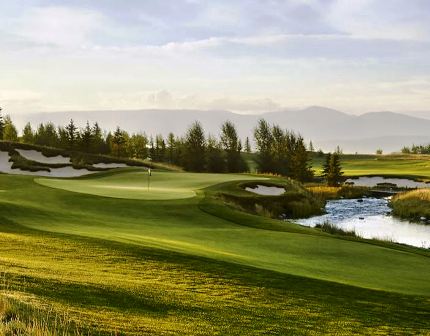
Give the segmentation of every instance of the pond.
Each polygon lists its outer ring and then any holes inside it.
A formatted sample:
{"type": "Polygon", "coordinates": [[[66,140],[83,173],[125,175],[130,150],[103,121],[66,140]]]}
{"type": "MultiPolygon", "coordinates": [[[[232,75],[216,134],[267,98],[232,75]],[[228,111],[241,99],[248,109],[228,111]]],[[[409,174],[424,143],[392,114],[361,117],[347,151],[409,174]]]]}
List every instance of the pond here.
{"type": "Polygon", "coordinates": [[[346,231],[354,231],[358,236],[369,239],[374,238],[391,241],[424,248],[430,248],[430,225],[415,223],[398,219],[391,215],[391,211],[388,198],[365,198],[361,199],[345,199],[328,201],[326,207],[327,214],[306,219],[293,220],[297,223],[306,226],[314,227],[318,224],[331,223],[346,231]]]}
{"type": "Polygon", "coordinates": [[[386,178],[378,176],[367,177],[363,176],[358,178],[351,178],[345,181],[348,183],[354,183],[354,186],[374,187],[382,183],[386,183],[395,184],[401,188],[430,188],[430,183],[421,182],[415,181],[411,179],[401,178],[386,178]]]}
{"type": "Polygon", "coordinates": [[[282,187],[273,186],[257,185],[256,186],[250,187],[246,187],[245,190],[259,195],[270,196],[278,196],[284,194],[286,190],[282,187]]]}

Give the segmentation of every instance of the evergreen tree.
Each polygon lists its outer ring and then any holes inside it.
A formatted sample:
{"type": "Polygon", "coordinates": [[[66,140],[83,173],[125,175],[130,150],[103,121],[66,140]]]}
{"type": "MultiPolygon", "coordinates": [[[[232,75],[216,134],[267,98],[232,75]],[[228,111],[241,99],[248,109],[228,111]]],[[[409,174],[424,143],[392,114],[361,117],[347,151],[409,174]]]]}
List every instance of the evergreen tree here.
{"type": "Polygon", "coordinates": [[[4,127],[5,125],[3,117],[1,112],[2,112],[3,109],[0,106],[0,140],[3,140],[4,132],[4,127]]]}
{"type": "Polygon", "coordinates": [[[113,135],[111,141],[111,151],[113,155],[118,157],[122,157],[127,155],[126,148],[126,146],[128,138],[128,134],[124,131],[117,127],[116,130],[113,135]]]}
{"type": "Polygon", "coordinates": [[[254,131],[254,135],[256,146],[258,153],[257,162],[258,168],[260,172],[271,172],[273,168],[272,147],[273,149],[273,138],[270,126],[264,119],[260,119],[257,126],[254,131]]]}
{"type": "Polygon", "coordinates": [[[18,139],[18,134],[17,130],[12,121],[9,115],[7,115],[4,119],[3,138],[3,140],[16,142],[18,139]]]}
{"type": "Polygon", "coordinates": [[[88,121],[87,122],[85,128],[81,131],[79,139],[79,146],[82,152],[92,152],[93,146],[93,131],[88,121]]]}
{"type": "Polygon", "coordinates": [[[91,152],[96,153],[102,153],[107,154],[109,150],[108,145],[107,147],[106,142],[104,139],[103,133],[100,127],[97,122],[95,122],[92,128],[91,133],[92,141],[91,152]]]}
{"type": "Polygon", "coordinates": [[[314,174],[311,168],[309,156],[305,145],[304,140],[301,136],[296,137],[295,147],[291,157],[292,166],[291,177],[301,182],[308,181],[312,179],[314,174]]]}
{"type": "Polygon", "coordinates": [[[176,148],[176,140],[174,135],[171,131],[168,135],[167,140],[167,161],[172,164],[174,161],[175,152],[176,148]]]}
{"type": "Polygon", "coordinates": [[[314,152],[315,150],[312,140],[309,142],[309,150],[310,152],[314,152]]]}
{"type": "Polygon", "coordinates": [[[241,143],[238,137],[236,129],[233,123],[227,121],[222,125],[221,132],[221,144],[226,154],[226,167],[228,172],[240,172],[245,170],[245,165],[243,160],[241,156],[241,143]]]}
{"type": "Polygon", "coordinates": [[[246,137],[245,144],[245,152],[247,153],[251,153],[252,151],[250,143],[249,137],[246,137]]]}
{"type": "Polygon", "coordinates": [[[155,154],[156,158],[155,161],[163,162],[166,158],[166,145],[164,139],[162,135],[158,135],[156,136],[155,145],[155,154]]]}
{"type": "Polygon", "coordinates": [[[202,127],[200,123],[196,120],[188,130],[185,137],[184,150],[183,162],[186,170],[199,172],[203,171],[206,165],[205,154],[206,144],[204,132],[202,127]]]}
{"type": "Polygon", "coordinates": [[[67,132],[68,144],[68,148],[73,150],[76,145],[78,138],[79,135],[78,130],[74,123],[73,119],[71,119],[69,123],[65,128],[66,132],[67,132]]]}
{"type": "Polygon", "coordinates": [[[207,160],[207,171],[215,173],[220,173],[225,171],[225,161],[221,144],[213,136],[209,136],[207,143],[207,150],[206,154],[207,160]]]}
{"type": "Polygon", "coordinates": [[[323,175],[326,179],[328,187],[329,186],[338,186],[342,182],[342,178],[343,174],[340,161],[340,157],[338,153],[334,153],[330,155],[327,155],[326,162],[323,169],[323,175]]]}
{"type": "Polygon", "coordinates": [[[35,139],[35,135],[30,123],[28,122],[25,126],[23,130],[22,141],[23,142],[29,144],[34,144],[35,139]]]}

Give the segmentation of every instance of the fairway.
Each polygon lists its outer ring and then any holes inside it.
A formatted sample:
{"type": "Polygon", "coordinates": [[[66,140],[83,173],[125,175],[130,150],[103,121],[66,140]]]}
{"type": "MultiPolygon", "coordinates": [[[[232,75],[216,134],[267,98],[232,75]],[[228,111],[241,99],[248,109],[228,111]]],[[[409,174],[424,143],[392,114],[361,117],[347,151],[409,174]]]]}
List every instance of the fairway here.
{"type": "Polygon", "coordinates": [[[104,176],[89,177],[81,179],[55,179],[37,178],[35,181],[40,184],[46,186],[70,191],[107,197],[133,199],[152,200],[165,200],[190,198],[196,196],[196,191],[214,184],[239,180],[250,180],[263,179],[245,175],[193,173],[167,172],[153,171],[149,178],[147,171],[142,170],[104,176]]]}
{"type": "MultiPolygon", "coordinates": [[[[419,178],[425,181],[430,180],[430,155],[424,155],[358,155],[346,154],[341,156],[341,163],[345,176],[363,176],[368,175],[391,176],[402,176],[406,177],[419,178]]],[[[313,168],[316,170],[317,174],[321,174],[324,159],[320,157],[313,157],[313,168]]]]}
{"type": "Polygon", "coordinates": [[[386,244],[348,240],[286,222],[248,214],[232,209],[213,198],[217,193],[236,185],[235,181],[256,179],[251,176],[160,172],[156,171],[151,178],[159,192],[146,194],[132,187],[146,188],[146,172],[128,169],[79,179],[38,179],[36,184],[33,177],[1,175],[0,212],[0,272],[4,272],[11,296],[40,307],[49,307],[60,314],[67,314],[81,325],[89,325],[102,335],[110,335],[111,330],[120,330],[131,335],[154,334],[190,334],[257,335],[267,333],[305,335],[304,324],[321,334],[357,333],[374,334],[408,334],[410,330],[426,330],[429,326],[426,317],[430,316],[430,260],[428,251],[386,244]],[[166,199],[173,189],[175,199],[166,199]]]}

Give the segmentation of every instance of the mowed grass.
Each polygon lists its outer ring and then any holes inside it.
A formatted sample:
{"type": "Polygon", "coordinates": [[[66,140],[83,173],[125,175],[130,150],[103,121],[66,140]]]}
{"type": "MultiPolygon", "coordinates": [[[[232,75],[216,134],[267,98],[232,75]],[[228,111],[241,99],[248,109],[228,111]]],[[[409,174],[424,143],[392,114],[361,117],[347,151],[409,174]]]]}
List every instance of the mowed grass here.
{"type": "MultiPolygon", "coordinates": [[[[341,160],[342,168],[346,176],[380,175],[381,176],[394,176],[417,177],[421,178],[425,180],[430,180],[430,155],[342,155],[341,160]]],[[[313,166],[317,173],[320,174],[322,170],[324,159],[314,155],[313,162],[313,166]]]]}
{"type": "MultiPolygon", "coordinates": [[[[104,197],[43,186],[34,182],[32,177],[0,175],[0,263],[10,296],[44,309],[48,308],[67,316],[82,327],[108,334],[115,331],[135,335],[148,334],[232,335],[253,334],[308,335],[311,330],[315,334],[425,334],[430,327],[430,260],[428,251],[391,245],[383,246],[337,238],[321,232],[291,224],[238,212],[212,200],[211,196],[235,183],[238,177],[226,175],[223,181],[217,176],[194,179],[186,173],[155,172],[166,185],[182,185],[196,192],[196,197],[160,201],[104,197]],[[202,191],[203,186],[223,182],[202,191]]],[[[111,175],[64,181],[82,183],[110,179],[130,185],[131,171],[111,175]]],[[[239,179],[254,179],[248,175],[239,179]]]]}
{"type": "Polygon", "coordinates": [[[134,170],[136,169],[120,174],[102,174],[96,177],[88,177],[80,179],[57,179],[37,178],[36,182],[45,186],[76,192],[108,197],[133,199],[154,200],[163,200],[188,198],[196,196],[196,191],[211,185],[231,181],[257,179],[246,175],[190,173],[153,171],[150,177],[146,170],[134,170]]]}

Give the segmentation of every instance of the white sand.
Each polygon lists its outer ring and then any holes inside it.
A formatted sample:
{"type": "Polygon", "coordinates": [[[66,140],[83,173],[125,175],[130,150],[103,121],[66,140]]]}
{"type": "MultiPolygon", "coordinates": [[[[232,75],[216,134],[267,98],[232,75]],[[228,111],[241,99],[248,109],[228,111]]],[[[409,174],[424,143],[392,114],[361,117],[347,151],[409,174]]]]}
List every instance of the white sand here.
{"type": "Polygon", "coordinates": [[[93,167],[100,168],[119,168],[128,167],[128,165],[123,163],[96,163],[98,164],[93,164],[93,167]]]}
{"type": "Polygon", "coordinates": [[[268,196],[277,196],[281,195],[285,193],[285,188],[273,186],[271,186],[257,185],[257,186],[253,188],[249,187],[246,187],[245,190],[256,194],[268,196]]]}
{"type": "Polygon", "coordinates": [[[52,177],[76,177],[94,173],[98,171],[90,171],[86,169],[76,169],[70,166],[61,168],[50,168],[50,172],[46,171],[42,171],[34,172],[26,171],[19,169],[12,169],[11,167],[13,163],[9,161],[9,152],[0,151],[0,172],[9,174],[30,175],[52,177]]]}
{"type": "Polygon", "coordinates": [[[49,157],[44,156],[42,153],[34,150],[30,150],[16,149],[16,151],[20,153],[20,155],[29,160],[30,160],[42,163],[53,164],[65,164],[70,163],[70,158],[68,157],[59,156],[49,157]]]}

